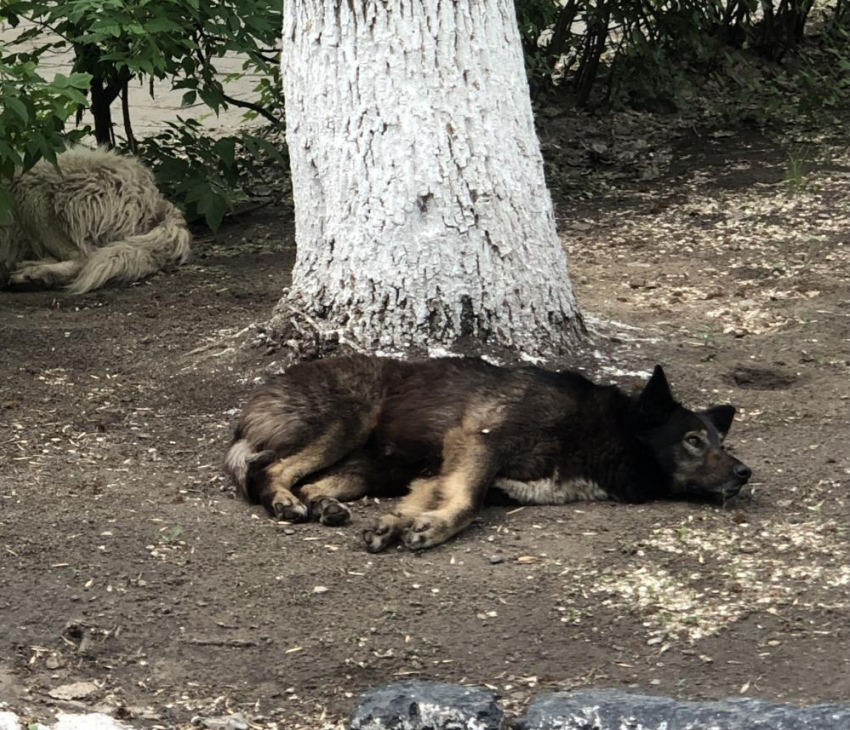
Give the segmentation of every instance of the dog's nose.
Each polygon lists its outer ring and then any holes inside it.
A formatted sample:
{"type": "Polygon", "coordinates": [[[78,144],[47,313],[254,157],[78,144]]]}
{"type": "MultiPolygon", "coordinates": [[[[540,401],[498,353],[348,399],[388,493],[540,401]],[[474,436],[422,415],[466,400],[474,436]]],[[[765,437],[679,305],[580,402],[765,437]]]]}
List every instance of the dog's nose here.
{"type": "Polygon", "coordinates": [[[743,482],[748,481],[752,474],[752,470],[747,466],[743,464],[739,464],[734,467],[733,472],[735,476],[743,482]]]}

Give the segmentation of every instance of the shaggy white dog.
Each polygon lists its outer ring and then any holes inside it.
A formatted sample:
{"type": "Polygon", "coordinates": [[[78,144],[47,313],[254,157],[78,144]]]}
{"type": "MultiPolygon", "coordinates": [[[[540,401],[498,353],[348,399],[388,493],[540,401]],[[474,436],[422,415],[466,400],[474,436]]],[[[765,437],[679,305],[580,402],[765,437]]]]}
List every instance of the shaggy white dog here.
{"type": "Polygon", "coordinates": [[[75,148],[58,155],[58,168],[44,160],[14,180],[10,187],[14,205],[13,218],[0,228],[0,286],[5,284],[13,288],[46,288],[64,286],[72,293],[79,294],[98,288],[111,281],[132,282],[150,275],[169,264],[185,262],[189,254],[191,235],[180,211],[162,197],[149,170],[136,159],[109,151],[75,148]]]}

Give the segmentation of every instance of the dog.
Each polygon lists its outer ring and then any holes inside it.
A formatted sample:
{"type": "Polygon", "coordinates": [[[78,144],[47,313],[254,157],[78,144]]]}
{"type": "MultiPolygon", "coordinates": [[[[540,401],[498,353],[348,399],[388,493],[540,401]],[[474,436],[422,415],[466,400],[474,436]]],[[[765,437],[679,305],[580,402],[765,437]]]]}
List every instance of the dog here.
{"type": "Polygon", "coordinates": [[[723,444],[736,412],[731,404],[693,412],[676,401],[660,365],[639,394],[630,397],[615,386],[599,386],[576,372],[554,372],[535,367],[501,368],[475,358],[446,358],[415,362],[355,355],[297,364],[256,390],[241,413],[224,467],[241,494],[279,519],[291,521],[314,519],[328,525],[341,525],[351,517],[343,502],[366,496],[387,496],[408,491],[392,510],[362,532],[368,551],[377,552],[400,540],[413,550],[439,545],[472,523],[490,491],[525,505],[565,504],[573,501],[610,499],[634,504],[659,499],[727,499],[736,496],[751,476],[751,469],[725,451],[723,444]]]}
{"type": "Polygon", "coordinates": [[[114,281],[133,282],[148,276],[170,264],[184,263],[190,253],[191,235],[181,211],[162,197],[149,170],[137,159],[101,149],[74,148],[58,155],[56,167],[44,159],[12,181],[10,188],[13,204],[13,218],[0,228],[0,283],[14,289],[32,289],[64,287],[73,294],[82,294],[114,281]]]}

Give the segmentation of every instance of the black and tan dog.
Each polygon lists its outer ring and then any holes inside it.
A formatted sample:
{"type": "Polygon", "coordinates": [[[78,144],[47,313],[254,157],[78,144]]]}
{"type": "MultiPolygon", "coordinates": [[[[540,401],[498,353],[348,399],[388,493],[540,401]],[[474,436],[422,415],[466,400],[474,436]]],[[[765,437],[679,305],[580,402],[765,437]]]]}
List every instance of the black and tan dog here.
{"type": "Polygon", "coordinates": [[[399,539],[412,549],[428,548],[443,542],[472,522],[489,491],[499,490],[515,501],[524,504],[562,504],[576,500],[609,499],[635,503],[664,498],[726,498],[736,495],[751,476],[751,470],[722,449],[736,410],[730,404],[695,413],[676,403],[660,366],[639,395],[630,397],[613,386],[598,386],[575,372],[556,373],[533,367],[499,368],[480,360],[448,358],[417,362],[355,356],[298,364],[258,389],[243,410],[224,466],[244,496],[282,519],[296,521],[312,518],[329,525],[343,524],[351,514],[341,502],[371,495],[408,494],[363,534],[368,549],[376,553],[399,539]]]}

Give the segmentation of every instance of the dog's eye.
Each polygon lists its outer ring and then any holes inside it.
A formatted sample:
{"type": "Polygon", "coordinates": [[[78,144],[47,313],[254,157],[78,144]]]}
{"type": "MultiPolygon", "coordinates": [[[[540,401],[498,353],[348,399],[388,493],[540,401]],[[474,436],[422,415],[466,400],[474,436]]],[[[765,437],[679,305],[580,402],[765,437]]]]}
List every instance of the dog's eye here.
{"type": "Polygon", "coordinates": [[[699,436],[691,435],[686,438],[686,441],[689,445],[700,448],[704,445],[703,441],[699,436]]]}

